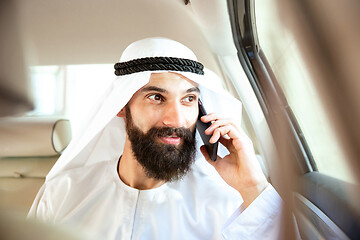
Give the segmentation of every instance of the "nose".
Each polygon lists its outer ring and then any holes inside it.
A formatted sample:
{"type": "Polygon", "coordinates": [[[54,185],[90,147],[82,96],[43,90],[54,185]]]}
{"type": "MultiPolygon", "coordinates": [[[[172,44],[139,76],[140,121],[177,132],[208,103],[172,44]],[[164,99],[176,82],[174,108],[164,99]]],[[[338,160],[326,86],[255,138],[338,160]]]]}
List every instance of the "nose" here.
{"type": "Polygon", "coordinates": [[[173,103],[168,103],[163,112],[163,117],[162,121],[165,126],[175,128],[184,127],[185,123],[185,113],[181,104],[182,103],[175,102],[171,102],[173,103]]]}

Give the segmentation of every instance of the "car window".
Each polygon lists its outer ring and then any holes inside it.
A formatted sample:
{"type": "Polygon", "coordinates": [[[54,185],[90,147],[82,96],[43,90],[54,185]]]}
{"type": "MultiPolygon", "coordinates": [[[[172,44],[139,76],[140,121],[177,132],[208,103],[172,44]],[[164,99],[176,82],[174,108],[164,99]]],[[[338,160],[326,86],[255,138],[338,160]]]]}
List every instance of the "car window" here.
{"type": "Polygon", "coordinates": [[[259,44],[265,55],[279,84],[282,89],[289,104],[295,116],[308,144],[319,172],[343,180],[350,182],[354,182],[354,178],[352,177],[347,165],[345,156],[340,147],[334,132],[331,127],[330,121],[324,109],[317,90],[312,81],[311,76],[301,55],[295,40],[290,32],[286,28],[278,13],[275,0],[257,0],[255,4],[256,26],[259,44]]]}
{"type": "Polygon", "coordinates": [[[55,66],[34,66],[30,67],[32,88],[33,88],[35,109],[27,115],[45,116],[58,115],[66,117],[71,121],[73,136],[76,136],[77,132],[81,125],[81,121],[84,116],[107,88],[114,76],[113,64],[92,64],[88,65],[77,65],[55,66]]]}
{"type": "Polygon", "coordinates": [[[34,104],[34,110],[28,113],[28,115],[46,116],[51,115],[57,115],[62,114],[64,94],[64,90],[65,82],[63,78],[63,69],[58,66],[38,66],[34,67],[30,67],[31,86],[33,94],[34,104]]]}

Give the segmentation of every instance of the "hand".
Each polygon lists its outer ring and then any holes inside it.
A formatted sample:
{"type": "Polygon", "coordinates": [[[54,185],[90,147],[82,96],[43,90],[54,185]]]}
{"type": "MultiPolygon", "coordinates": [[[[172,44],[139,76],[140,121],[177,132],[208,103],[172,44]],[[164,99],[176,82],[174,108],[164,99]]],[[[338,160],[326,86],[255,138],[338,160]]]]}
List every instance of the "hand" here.
{"type": "Polygon", "coordinates": [[[249,206],[256,198],[269,184],[263,173],[255,154],[252,142],[240,127],[238,127],[232,119],[228,119],[222,118],[213,113],[202,117],[201,121],[206,122],[212,122],[211,126],[204,132],[208,135],[213,135],[210,139],[210,143],[214,143],[219,140],[228,150],[231,153],[223,158],[218,157],[215,162],[211,160],[204,145],[200,149],[205,158],[218,172],[223,179],[231,186],[240,192],[243,198],[245,206],[249,206]]]}

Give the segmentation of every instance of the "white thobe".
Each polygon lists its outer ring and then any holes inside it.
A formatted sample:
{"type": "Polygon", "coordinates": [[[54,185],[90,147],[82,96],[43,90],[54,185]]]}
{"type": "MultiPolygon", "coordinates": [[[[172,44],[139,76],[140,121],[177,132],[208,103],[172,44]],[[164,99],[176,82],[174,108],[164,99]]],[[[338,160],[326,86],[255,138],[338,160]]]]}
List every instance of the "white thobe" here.
{"type": "Polygon", "coordinates": [[[158,188],[147,190],[138,190],[125,185],[120,179],[117,172],[117,161],[108,161],[69,170],[46,182],[40,191],[28,215],[50,222],[71,226],[85,231],[96,239],[179,239],[183,240],[200,239],[208,240],[215,239],[278,239],[281,220],[281,199],[270,184],[248,208],[243,211],[242,199],[239,193],[227,185],[210,165],[196,163],[185,177],[179,181],[164,184],[158,188]]]}

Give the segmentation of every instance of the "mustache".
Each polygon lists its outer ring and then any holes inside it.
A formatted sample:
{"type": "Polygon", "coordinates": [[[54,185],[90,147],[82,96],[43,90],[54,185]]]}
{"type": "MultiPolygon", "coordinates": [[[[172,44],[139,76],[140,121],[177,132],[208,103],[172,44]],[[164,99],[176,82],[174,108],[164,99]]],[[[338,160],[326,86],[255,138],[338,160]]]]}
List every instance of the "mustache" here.
{"type": "Polygon", "coordinates": [[[188,128],[182,128],[184,127],[179,128],[163,127],[152,127],[147,134],[148,135],[156,136],[161,137],[165,137],[174,136],[182,138],[188,137],[193,135],[193,131],[192,131],[188,128]]]}

